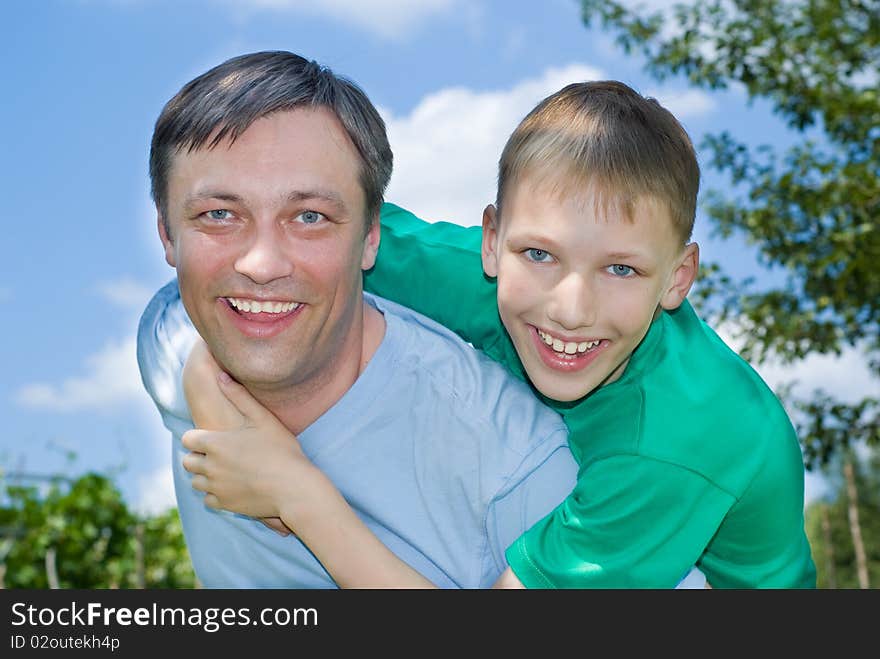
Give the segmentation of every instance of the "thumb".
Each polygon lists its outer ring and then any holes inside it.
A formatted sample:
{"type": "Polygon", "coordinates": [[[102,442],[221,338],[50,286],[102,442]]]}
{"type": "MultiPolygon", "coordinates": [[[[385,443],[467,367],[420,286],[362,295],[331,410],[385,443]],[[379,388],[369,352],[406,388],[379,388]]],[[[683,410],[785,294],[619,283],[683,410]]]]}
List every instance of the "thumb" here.
{"type": "Polygon", "coordinates": [[[221,370],[217,378],[219,386],[222,392],[226,397],[244,417],[255,424],[270,415],[272,414],[257,401],[245,387],[236,381],[227,373],[221,370]]]}

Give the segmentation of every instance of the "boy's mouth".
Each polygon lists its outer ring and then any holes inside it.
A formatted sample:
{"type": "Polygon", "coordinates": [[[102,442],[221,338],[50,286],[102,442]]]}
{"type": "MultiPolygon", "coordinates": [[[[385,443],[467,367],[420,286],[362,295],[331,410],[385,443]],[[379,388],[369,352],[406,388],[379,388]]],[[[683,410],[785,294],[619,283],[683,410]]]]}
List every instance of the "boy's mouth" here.
{"type": "Polygon", "coordinates": [[[537,349],[538,353],[545,365],[554,370],[568,372],[580,370],[589,365],[610,342],[602,338],[566,339],[553,335],[534,326],[529,325],[529,329],[537,349]]]}

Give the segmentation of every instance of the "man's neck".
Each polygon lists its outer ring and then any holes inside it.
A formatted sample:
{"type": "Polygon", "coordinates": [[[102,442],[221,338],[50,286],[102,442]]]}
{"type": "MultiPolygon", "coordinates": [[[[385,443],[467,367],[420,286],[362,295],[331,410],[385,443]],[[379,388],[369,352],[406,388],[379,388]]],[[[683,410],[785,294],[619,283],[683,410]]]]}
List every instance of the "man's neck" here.
{"type": "Polygon", "coordinates": [[[352,329],[354,334],[353,341],[356,347],[354,354],[343,362],[325,370],[321,377],[313,378],[308,384],[272,391],[251,390],[252,395],[267,408],[294,434],[298,435],[339,401],[351,387],[366,367],[381,343],[385,332],[385,319],[381,312],[364,300],[362,316],[352,329]]]}

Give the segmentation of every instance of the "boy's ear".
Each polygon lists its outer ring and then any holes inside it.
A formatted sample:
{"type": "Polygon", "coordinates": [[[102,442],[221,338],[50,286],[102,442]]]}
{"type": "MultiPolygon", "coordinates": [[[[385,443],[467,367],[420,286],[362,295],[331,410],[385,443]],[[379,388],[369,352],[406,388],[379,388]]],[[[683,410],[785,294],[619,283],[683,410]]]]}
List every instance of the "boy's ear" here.
{"type": "Polygon", "coordinates": [[[366,271],[373,267],[376,259],[381,237],[380,214],[377,210],[365,237],[362,259],[361,269],[366,271]]]}
{"type": "Polygon", "coordinates": [[[679,257],[678,264],[672,272],[669,287],[661,299],[660,304],[665,310],[673,310],[679,307],[686,297],[697,276],[699,265],[699,246],[695,243],[690,243],[684,247],[683,254],[679,257]]]}
{"type": "Polygon", "coordinates": [[[486,275],[493,277],[497,277],[498,267],[498,262],[497,243],[498,237],[496,208],[491,203],[484,209],[482,221],[482,246],[481,250],[483,269],[486,275]]]}
{"type": "Polygon", "coordinates": [[[157,221],[159,236],[164,248],[166,262],[172,267],[176,267],[176,260],[174,246],[166,228],[166,224],[162,215],[161,212],[157,212],[157,221]]]}

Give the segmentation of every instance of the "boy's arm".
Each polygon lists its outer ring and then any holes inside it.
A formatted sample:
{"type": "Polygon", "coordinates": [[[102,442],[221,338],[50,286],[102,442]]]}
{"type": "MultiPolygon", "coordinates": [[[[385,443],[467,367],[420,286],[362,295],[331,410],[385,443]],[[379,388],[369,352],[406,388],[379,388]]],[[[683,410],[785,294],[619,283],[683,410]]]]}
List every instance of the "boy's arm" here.
{"type": "Polygon", "coordinates": [[[479,349],[489,348],[505,335],[497,310],[495,282],[483,274],[481,255],[481,230],[480,226],[464,227],[446,222],[430,223],[420,219],[410,212],[393,204],[384,203],[381,210],[381,242],[375,266],[364,275],[365,290],[411,308],[449,328],[479,349]]]}
{"type": "Polygon", "coordinates": [[[192,484],[195,489],[206,493],[205,505],[251,516],[281,520],[287,528],[292,529],[324,566],[339,586],[345,588],[429,588],[433,585],[386,548],[361,520],[329,479],[303,454],[295,437],[243,387],[221,371],[205,348],[203,353],[196,352],[188,364],[190,392],[200,414],[208,413],[208,425],[213,425],[210,415],[220,410],[228,422],[237,423],[233,430],[191,430],[182,436],[183,446],[191,451],[184,459],[184,467],[193,474],[192,484]],[[208,372],[217,374],[212,383],[201,379],[208,372]]]}
{"type": "MultiPolygon", "coordinates": [[[[182,382],[184,392],[193,422],[196,428],[208,430],[234,430],[242,428],[246,420],[222,393],[218,385],[218,378],[221,370],[211,354],[204,340],[199,337],[195,341],[182,371],[182,382]]],[[[263,517],[259,520],[268,527],[283,536],[290,535],[290,531],[278,517],[263,517]]]]}
{"type": "Polygon", "coordinates": [[[525,589],[525,587],[509,566],[505,570],[492,587],[494,589],[525,589]]]}
{"type": "Polygon", "coordinates": [[[207,430],[234,430],[242,427],[245,420],[241,414],[225,397],[217,384],[221,369],[214,359],[203,339],[199,338],[195,342],[184,366],[182,374],[183,388],[195,427],[207,430]]]}
{"type": "Polygon", "coordinates": [[[528,588],[675,588],[699,559],[725,516],[735,502],[735,498],[695,471],[664,461],[636,455],[621,454],[597,460],[581,473],[573,491],[552,513],[535,524],[508,548],[505,555],[517,578],[528,588]]]}

